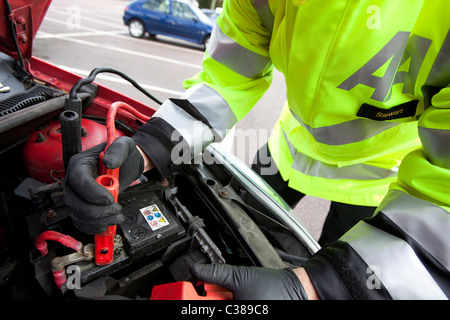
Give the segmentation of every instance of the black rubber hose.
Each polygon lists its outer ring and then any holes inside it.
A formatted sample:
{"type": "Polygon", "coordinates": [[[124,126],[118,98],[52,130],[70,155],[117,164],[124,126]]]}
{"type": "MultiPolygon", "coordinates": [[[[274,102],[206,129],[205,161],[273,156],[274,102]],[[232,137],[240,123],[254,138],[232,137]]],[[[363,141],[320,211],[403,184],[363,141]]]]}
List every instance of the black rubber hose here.
{"type": "Polygon", "coordinates": [[[157,103],[161,105],[163,103],[147,91],[134,80],[125,74],[115,69],[107,67],[99,67],[92,70],[88,77],[80,80],[74,85],[70,91],[69,96],[70,99],[77,99],[77,94],[81,87],[94,81],[96,76],[100,73],[112,73],[118,75],[128,81],[136,88],[148,97],[157,103]]]}

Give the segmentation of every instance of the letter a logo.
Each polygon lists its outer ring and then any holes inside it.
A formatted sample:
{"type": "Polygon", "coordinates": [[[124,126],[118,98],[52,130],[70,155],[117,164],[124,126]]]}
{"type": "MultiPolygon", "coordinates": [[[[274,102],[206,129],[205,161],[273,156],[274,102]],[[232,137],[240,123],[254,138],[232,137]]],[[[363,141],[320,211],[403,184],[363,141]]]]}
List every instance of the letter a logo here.
{"type": "Polygon", "coordinates": [[[81,289],[81,281],[80,277],[81,275],[81,271],[80,267],[75,265],[72,265],[67,268],[67,274],[71,274],[70,275],[67,280],[66,284],[68,289],[72,290],[75,289],[81,289]]]}
{"type": "Polygon", "coordinates": [[[376,55],[346,80],[337,87],[349,91],[359,84],[365,85],[375,89],[370,99],[382,102],[390,99],[390,90],[393,84],[402,83],[404,84],[403,92],[413,93],[415,82],[420,68],[427,52],[431,44],[431,40],[414,35],[409,39],[409,32],[398,32],[376,55]],[[379,76],[373,75],[378,71],[389,62],[383,76],[379,76]],[[402,67],[409,62],[409,71],[399,71],[399,67],[402,67]]]}

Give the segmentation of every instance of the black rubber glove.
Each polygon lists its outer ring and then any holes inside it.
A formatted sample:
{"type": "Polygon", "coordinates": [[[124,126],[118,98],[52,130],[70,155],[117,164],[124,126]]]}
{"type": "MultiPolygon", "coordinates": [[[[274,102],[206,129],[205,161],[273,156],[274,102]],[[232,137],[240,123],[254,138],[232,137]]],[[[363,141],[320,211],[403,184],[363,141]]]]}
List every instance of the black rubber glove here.
{"type": "Polygon", "coordinates": [[[191,266],[190,271],[192,275],[203,282],[220,286],[231,291],[235,300],[308,300],[307,295],[299,279],[291,268],[281,269],[274,269],[259,267],[235,266],[224,264],[198,264],[191,266]]]}
{"type": "MultiPolygon", "coordinates": [[[[98,176],[98,170],[99,155],[104,149],[106,144],[103,143],[73,156],[70,160],[66,173],[64,191],[64,201],[67,206],[71,208],[71,215],[74,225],[81,231],[88,234],[98,234],[104,232],[107,226],[118,224],[124,221],[124,217],[121,213],[122,209],[120,205],[114,202],[114,198],[108,190],[95,181],[98,176]]],[[[125,189],[134,181],[140,177],[144,169],[144,160],[136,147],[134,140],[128,137],[119,137],[113,142],[105,153],[103,160],[106,167],[111,169],[120,167],[119,174],[119,193],[125,189]]]]}

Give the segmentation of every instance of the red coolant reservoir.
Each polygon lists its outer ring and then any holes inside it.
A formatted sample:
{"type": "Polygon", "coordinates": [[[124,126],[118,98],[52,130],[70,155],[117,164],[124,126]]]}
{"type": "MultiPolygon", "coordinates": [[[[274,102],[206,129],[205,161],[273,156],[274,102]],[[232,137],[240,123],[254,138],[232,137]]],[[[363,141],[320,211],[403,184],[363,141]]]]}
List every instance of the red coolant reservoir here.
{"type": "MultiPolygon", "coordinates": [[[[48,126],[41,130],[32,133],[25,143],[23,150],[23,162],[30,177],[41,182],[48,183],[52,183],[65,176],[62,146],[61,131],[61,126],[59,121],[53,121],[48,126]]],[[[86,150],[96,145],[106,141],[107,137],[106,126],[97,122],[87,119],[81,119],[81,140],[82,150],[86,150]]],[[[116,130],[116,136],[124,136],[123,132],[116,130]]]]}

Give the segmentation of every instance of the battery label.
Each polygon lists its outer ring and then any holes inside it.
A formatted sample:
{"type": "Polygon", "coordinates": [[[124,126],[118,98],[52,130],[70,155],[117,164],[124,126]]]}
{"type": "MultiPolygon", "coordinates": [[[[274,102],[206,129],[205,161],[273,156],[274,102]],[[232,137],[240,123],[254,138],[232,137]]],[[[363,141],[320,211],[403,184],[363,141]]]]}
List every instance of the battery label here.
{"type": "Polygon", "coordinates": [[[156,204],[153,204],[146,207],[140,209],[140,212],[143,214],[144,218],[147,222],[152,230],[154,231],[170,224],[166,217],[163,214],[156,204]]]}

